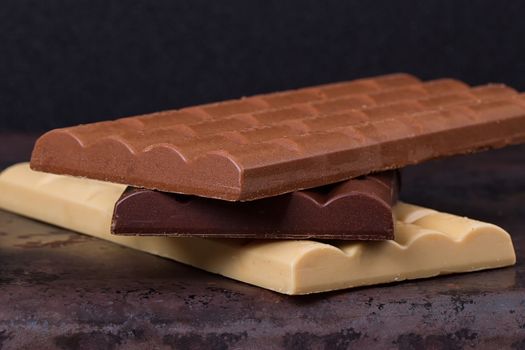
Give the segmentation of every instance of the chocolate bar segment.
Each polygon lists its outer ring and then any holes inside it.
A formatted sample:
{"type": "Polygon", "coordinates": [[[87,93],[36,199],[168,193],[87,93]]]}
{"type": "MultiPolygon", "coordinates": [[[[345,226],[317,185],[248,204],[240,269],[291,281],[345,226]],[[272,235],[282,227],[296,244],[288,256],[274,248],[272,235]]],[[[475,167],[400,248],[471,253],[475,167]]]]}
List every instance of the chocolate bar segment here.
{"type": "Polygon", "coordinates": [[[231,202],[213,199],[134,188],[128,188],[116,203],[112,223],[112,234],[138,235],[194,236],[205,237],[275,239],[302,239],[306,238],[360,240],[382,240],[394,238],[394,226],[391,209],[397,198],[399,182],[397,172],[392,171],[358,178],[319,188],[294,192],[269,198],[246,202],[231,202]]]}
{"type": "MultiPolygon", "coordinates": [[[[510,234],[495,225],[399,202],[393,207],[396,218],[395,241],[389,240],[377,242],[290,240],[256,240],[212,239],[189,237],[182,238],[119,236],[110,234],[111,215],[116,202],[126,186],[92,180],[31,171],[27,164],[18,164],[0,173],[0,208],[145,252],[184,263],[208,271],[285,294],[304,294],[429,277],[445,274],[474,271],[501,267],[515,264],[516,258],[510,234]]],[[[444,279],[443,288],[449,283],[444,279]]]]}
{"type": "Polygon", "coordinates": [[[54,130],[41,137],[36,143],[31,160],[32,168],[40,171],[81,176],[147,188],[228,200],[252,200],[341,181],[372,172],[401,167],[430,159],[522,142],[525,138],[525,98],[509,87],[494,84],[471,88],[463,83],[448,78],[424,83],[410,75],[399,74],[259,96],[172,111],[54,130]]]}

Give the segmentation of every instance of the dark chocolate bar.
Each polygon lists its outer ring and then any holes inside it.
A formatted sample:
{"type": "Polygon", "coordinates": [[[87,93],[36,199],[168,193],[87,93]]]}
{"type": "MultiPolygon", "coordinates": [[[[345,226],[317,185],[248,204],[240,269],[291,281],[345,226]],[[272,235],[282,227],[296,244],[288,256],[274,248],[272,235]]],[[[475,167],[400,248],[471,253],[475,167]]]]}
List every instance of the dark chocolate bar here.
{"type": "Polygon", "coordinates": [[[54,130],[45,134],[36,143],[30,165],[35,170],[86,177],[152,189],[230,200],[251,200],[333,183],[372,172],[401,167],[430,159],[523,142],[525,138],[525,96],[504,85],[488,85],[472,88],[459,81],[447,79],[425,82],[406,74],[392,75],[271,94],[153,114],[54,130]]]}
{"type": "Polygon", "coordinates": [[[152,235],[274,239],[302,239],[306,238],[360,240],[382,240],[394,238],[392,204],[396,201],[399,183],[397,172],[392,171],[358,178],[318,188],[294,192],[274,197],[247,202],[231,202],[213,199],[134,188],[128,188],[116,203],[112,223],[112,233],[130,235],[152,235]]]}

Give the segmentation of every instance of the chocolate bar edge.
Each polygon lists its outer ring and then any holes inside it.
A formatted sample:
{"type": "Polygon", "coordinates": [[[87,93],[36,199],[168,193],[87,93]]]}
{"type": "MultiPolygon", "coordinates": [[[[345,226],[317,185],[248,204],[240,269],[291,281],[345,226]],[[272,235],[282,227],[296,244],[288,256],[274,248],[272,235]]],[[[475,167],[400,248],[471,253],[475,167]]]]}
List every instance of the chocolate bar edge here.
{"type": "MultiPolygon", "coordinates": [[[[115,204],[110,232],[117,235],[163,236],[182,237],[249,238],[268,239],[305,239],[384,240],[394,238],[394,221],[392,213],[392,205],[397,201],[400,183],[398,170],[385,173],[368,176],[358,180],[349,180],[332,186],[332,192],[321,200],[315,191],[320,189],[294,192],[271,198],[248,202],[233,202],[160,192],[144,189],[128,187],[115,204]],[[281,206],[289,200],[293,201],[295,208],[302,208],[309,217],[303,220],[292,212],[290,216],[295,224],[278,224],[269,223],[258,215],[254,218],[254,212],[266,214],[277,222],[279,213],[268,215],[272,208],[281,206]],[[337,217],[330,220],[339,220],[337,224],[326,223],[328,210],[337,217]],[[203,229],[202,222],[210,221],[219,223],[203,229]],[[177,212],[188,210],[188,205],[193,205],[187,217],[177,212]],[[343,205],[347,208],[354,208],[353,212],[344,212],[339,207],[343,205]],[[311,231],[295,228],[304,223],[311,231]],[[371,210],[370,215],[363,215],[362,210],[371,210]],[[169,221],[179,214],[180,221],[169,221]],[[240,217],[252,217],[248,223],[240,217]],[[225,221],[220,216],[222,212],[226,212],[225,221]],[[325,226],[332,227],[332,231],[326,230],[325,226]],[[367,192],[358,186],[365,186],[367,192]],[[192,227],[191,220],[195,222],[192,227]],[[311,217],[317,218],[312,221],[311,217]]],[[[285,206],[283,211],[290,212],[289,208],[285,206]]]]}

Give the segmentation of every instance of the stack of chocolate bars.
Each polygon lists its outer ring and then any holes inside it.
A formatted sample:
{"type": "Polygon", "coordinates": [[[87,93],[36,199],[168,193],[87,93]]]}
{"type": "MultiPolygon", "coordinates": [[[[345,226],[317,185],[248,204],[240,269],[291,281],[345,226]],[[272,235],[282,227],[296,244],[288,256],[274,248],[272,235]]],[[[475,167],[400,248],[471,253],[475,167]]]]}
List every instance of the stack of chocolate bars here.
{"type": "Polygon", "coordinates": [[[430,159],[525,142],[525,96],[504,85],[495,84],[473,87],[451,78],[424,82],[409,74],[393,74],[257,96],[164,112],[53,130],[42,136],[36,143],[30,164],[18,164],[0,173],[0,208],[171,259],[242,281],[287,294],[301,294],[507,266],[516,263],[510,234],[494,225],[397,201],[400,181],[397,169],[430,159]]]}

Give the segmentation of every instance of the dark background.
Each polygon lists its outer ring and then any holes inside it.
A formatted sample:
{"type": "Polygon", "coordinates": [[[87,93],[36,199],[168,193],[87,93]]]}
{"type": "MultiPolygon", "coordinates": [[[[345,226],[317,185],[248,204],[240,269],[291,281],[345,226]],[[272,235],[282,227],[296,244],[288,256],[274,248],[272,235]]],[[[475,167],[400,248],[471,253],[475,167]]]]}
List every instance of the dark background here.
{"type": "Polygon", "coordinates": [[[0,0],[0,130],[43,130],[56,127],[160,110],[266,92],[398,71],[407,71],[428,79],[450,75],[476,85],[493,81],[506,83],[521,90],[525,90],[525,1],[390,1],[280,1],[220,1],[42,0],[0,0]]]}

